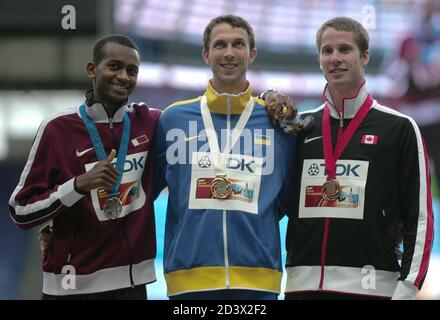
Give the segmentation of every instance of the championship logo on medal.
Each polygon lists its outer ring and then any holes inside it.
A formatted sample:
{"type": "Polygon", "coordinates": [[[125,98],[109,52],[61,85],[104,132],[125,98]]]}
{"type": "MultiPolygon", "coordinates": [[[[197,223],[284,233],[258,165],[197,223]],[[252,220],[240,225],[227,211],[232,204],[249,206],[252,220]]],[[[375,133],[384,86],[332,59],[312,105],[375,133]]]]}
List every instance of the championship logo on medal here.
{"type": "Polygon", "coordinates": [[[212,180],[211,185],[211,191],[214,198],[219,199],[227,199],[232,193],[232,185],[230,179],[228,179],[226,175],[222,176],[217,176],[212,180]]]}

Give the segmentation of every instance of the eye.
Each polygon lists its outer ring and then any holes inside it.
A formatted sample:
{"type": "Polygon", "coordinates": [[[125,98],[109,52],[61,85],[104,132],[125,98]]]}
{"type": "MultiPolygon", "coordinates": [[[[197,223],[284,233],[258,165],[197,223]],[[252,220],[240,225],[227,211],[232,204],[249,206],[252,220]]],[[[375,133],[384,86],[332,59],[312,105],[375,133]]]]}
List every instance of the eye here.
{"type": "Polygon", "coordinates": [[[213,48],[218,48],[216,49],[224,48],[225,46],[225,42],[221,41],[217,41],[219,42],[215,42],[213,45],[213,48]]]}
{"type": "Polygon", "coordinates": [[[127,73],[131,76],[137,76],[138,74],[138,69],[136,68],[129,68],[127,71],[127,73]]]}
{"type": "Polygon", "coordinates": [[[239,48],[245,47],[245,43],[243,41],[239,40],[239,41],[234,42],[234,47],[239,48]]]}
{"type": "Polygon", "coordinates": [[[333,49],[329,47],[326,47],[322,49],[321,54],[326,55],[331,54],[333,51],[333,49]]]}
{"type": "Polygon", "coordinates": [[[351,47],[347,46],[343,46],[340,48],[340,52],[343,53],[349,53],[351,51],[351,47]]]}
{"type": "Polygon", "coordinates": [[[118,69],[119,67],[120,66],[116,63],[111,63],[107,65],[109,66],[108,67],[112,70],[114,71],[118,69]]]}

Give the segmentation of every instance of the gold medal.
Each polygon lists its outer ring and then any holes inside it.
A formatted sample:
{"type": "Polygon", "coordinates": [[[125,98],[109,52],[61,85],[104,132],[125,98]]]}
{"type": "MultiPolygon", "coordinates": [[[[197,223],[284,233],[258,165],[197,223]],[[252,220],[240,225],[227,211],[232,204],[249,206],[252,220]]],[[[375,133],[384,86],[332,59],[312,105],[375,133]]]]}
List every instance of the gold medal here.
{"type": "Polygon", "coordinates": [[[338,199],[341,189],[339,182],[335,179],[329,179],[323,184],[322,191],[322,195],[325,200],[330,201],[334,201],[338,199]]]}
{"type": "Polygon", "coordinates": [[[112,220],[118,218],[122,211],[122,203],[120,199],[116,196],[117,197],[111,197],[107,199],[104,205],[104,213],[108,218],[112,220]]]}
{"type": "Polygon", "coordinates": [[[211,191],[214,198],[219,199],[225,199],[229,197],[232,193],[232,185],[229,179],[226,175],[222,176],[217,176],[212,180],[211,187],[211,191]]]}

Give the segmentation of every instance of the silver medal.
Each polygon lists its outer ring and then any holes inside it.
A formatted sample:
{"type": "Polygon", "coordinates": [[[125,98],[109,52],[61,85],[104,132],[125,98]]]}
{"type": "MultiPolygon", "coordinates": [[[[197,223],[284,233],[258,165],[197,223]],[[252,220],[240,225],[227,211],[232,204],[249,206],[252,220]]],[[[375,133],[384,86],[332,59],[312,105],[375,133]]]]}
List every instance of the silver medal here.
{"type": "Polygon", "coordinates": [[[106,201],[104,205],[104,214],[110,219],[115,219],[119,217],[122,211],[122,204],[121,200],[117,197],[111,197],[106,200],[106,201]]]}

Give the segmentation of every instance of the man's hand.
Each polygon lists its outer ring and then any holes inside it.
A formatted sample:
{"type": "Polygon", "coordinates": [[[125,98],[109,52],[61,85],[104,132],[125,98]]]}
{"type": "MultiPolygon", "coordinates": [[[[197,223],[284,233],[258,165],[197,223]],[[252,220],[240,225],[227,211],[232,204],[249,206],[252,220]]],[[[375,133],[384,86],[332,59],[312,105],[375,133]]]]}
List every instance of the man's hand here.
{"type": "Polygon", "coordinates": [[[405,230],[403,223],[404,222],[399,222],[396,232],[395,249],[395,254],[398,260],[401,260],[403,256],[403,252],[400,249],[402,243],[404,238],[405,230]]]}
{"type": "Polygon", "coordinates": [[[120,173],[115,169],[111,163],[116,155],[116,150],[112,149],[110,154],[106,159],[99,162],[89,171],[79,176],[75,180],[75,188],[78,192],[83,193],[89,192],[90,190],[99,188],[110,189],[117,183],[118,177],[120,173]]]}
{"type": "Polygon", "coordinates": [[[46,257],[50,246],[52,241],[53,233],[52,227],[51,225],[47,225],[41,229],[40,228],[38,240],[39,238],[41,252],[43,257],[46,257]]]}
{"type": "Polygon", "coordinates": [[[298,111],[294,99],[289,96],[283,95],[277,91],[267,91],[264,95],[265,106],[271,120],[274,126],[278,120],[290,120],[296,117],[298,111]]]}
{"type": "Polygon", "coordinates": [[[399,222],[398,227],[397,225],[396,236],[396,241],[395,245],[399,247],[402,243],[404,239],[405,229],[403,223],[404,222],[399,222]]]}

